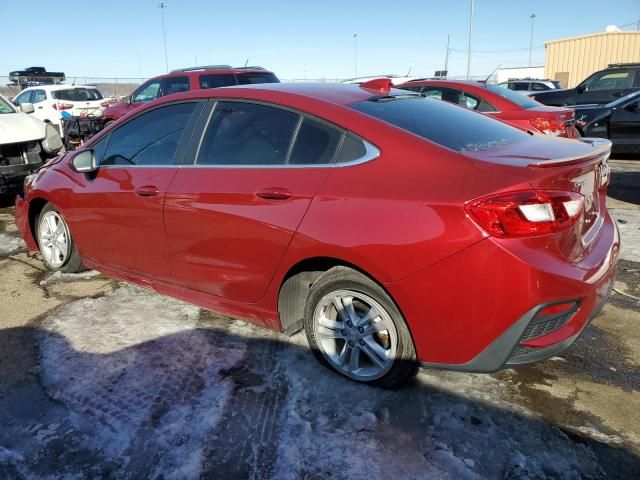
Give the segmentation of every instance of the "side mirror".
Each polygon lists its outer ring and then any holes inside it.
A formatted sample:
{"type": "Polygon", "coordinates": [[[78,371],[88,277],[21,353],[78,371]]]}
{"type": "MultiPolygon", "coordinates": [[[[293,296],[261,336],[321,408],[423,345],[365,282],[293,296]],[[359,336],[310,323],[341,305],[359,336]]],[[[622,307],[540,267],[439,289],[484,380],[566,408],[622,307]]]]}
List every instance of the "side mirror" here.
{"type": "Polygon", "coordinates": [[[98,168],[93,150],[83,150],[75,155],[71,162],[73,169],[80,173],[90,173],[96,171],[98,168]]]}
{"type": "Polygon", "coordinates": [[[581,94],[585,92],[586,90],[586,86],[584,85],[578,85],[575,90],[576,90],[576,93],[581,94]]]}
{"type": "Polygon", "coordinates": [[[32,103],[25,102],[20,105],[20,110],[24,113],[29,114],[34,112],[35,111],[34,107],[32,103]]]}

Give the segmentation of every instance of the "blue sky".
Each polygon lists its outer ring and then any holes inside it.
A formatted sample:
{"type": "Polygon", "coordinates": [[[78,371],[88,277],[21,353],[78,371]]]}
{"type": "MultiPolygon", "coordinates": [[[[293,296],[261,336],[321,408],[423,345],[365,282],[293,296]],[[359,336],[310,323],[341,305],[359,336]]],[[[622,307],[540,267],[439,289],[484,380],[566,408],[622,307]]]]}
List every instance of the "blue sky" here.
{"type": "MultiPolygon", "coordinates": [[[[167,0],[166,23],[169,68],[214,63],[241,65],[246,61],[270,68],[282,78],[347,78],[354,74],[353,34],[357,32],[357,69],[359,75],[390,73],[404,74],[412,67],[412,74],[432,75],[434,70],[443,68],[447,33],[451,34],[450,75],[465,75],[469,11],[469,0],[406,0],[399,2],[365,0],[281,1],[247,0],[231,1],[167,0]]],[[[66,1],[56,2],[37,0],[18,2],[0,0],[0,18],[4,18],[0,53],[0,75],[32,65],[44,66],[50,70],[62,70],[69,76],[107,77],[150,77],[165,72],[160,11],[155,0],[66,1]]],[[[489,74],[497,65],[520,66],[528,64],[530,25],[529,14],[535,13],[533,64],[544,64],[543,41],[601,31],[609,24],[623,25],[640,19],[640,0],[521,1],[513,0],[475,0],[472,75],[489,74]]]]}

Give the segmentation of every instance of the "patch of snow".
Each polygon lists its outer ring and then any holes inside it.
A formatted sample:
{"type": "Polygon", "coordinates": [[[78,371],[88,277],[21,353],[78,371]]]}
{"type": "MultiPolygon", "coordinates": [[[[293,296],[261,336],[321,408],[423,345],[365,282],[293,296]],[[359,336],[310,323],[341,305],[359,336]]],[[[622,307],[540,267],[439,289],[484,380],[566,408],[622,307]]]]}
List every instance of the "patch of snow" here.
{"type": "Polygon", "coordinates": [[[594,427],[586,426],[580,426],[575,429],[591,438],[609,444],[619,445],[624,443],[624,440],[620,437],[616,435],[608,435],[601,432],[594,427]]]}
{"type": "Polygon", "coordinates": [[[100,272],[93,270],[77,273],[64,273],[57,271],[52,274],[43,280],[38,284],[41,286],[45,286],[63,282],[90,279],[100,275],[100,272]]]}
{"type": "Polygon", "coordinates": [[[621,238],[621,242],[620,257],[629,261],[640,262],[640,210],[609,209],[610,212],[617,224],[621,238]]]}
{"type": "Polygon", "coordinates": [[[86,299],[68,304],[44,320],[41,342],[42,383],[51,397],[64,403],[70,413],[69,419],[87,449],[120,459],[122,475],[130,468],[136,471],[156,471],[151,477],[184,478],[198,478],[202,459],[200,451],[205,439],[214,428],[233,389],[233,383],[221,377],[219,371],[233,367],[244,355],[245,345],[224,346],[217,343],[215,333],[197,328],[199,308],[132,286],[124,286],[99,299],[86,299]]]}
{"type": "Polygon", "coordinates": [[[26,250],[26,245],[23,240],[19,237],[14,235],[9,235],[4,233],[0,233],[0,256],[7,256],[17,252],[26,250]]]}

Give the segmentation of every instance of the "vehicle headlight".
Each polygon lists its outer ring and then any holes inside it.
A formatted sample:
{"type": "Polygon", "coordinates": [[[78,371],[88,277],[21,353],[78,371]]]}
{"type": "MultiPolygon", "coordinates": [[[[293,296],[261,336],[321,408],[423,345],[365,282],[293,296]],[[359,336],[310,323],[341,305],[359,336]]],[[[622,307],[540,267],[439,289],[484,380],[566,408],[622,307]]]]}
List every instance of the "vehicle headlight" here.
{"type": "Polygon", "coordinates": [[[55,128],[51,124],[46,124],[45,133],[45,139],[41,142],[43,150],[48,153],[53,153],[59,151],[63,145],[60,136],[55,128]]]}

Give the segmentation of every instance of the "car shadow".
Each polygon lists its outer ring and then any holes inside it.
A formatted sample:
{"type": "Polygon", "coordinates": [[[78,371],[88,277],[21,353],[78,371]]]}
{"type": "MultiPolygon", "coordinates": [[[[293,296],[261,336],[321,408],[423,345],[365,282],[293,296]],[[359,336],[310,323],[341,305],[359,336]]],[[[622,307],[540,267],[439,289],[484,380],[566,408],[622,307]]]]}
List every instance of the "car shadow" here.
{"type": "Polygon", "coordinates": [[[607,443],[550,424],[514,405],[496,403],[489,394],[474,394],[474,382],[486,381],[488,376],[464,375],[458,389],[444,388],[427,372],[409,386],[393,391],[360,385],[343,378],[315,362],[306,344],[230,320],[217,320],[215,325],[172,333],[117,349],[103,338],[91,338],[92,352],[47,328],[22,327],[0,330],[0,467],[0,478],[62,477],[103,478],[365,478],[397,477],[482,478],[638,478],[640,457],[624,444],[607,443]]]}
{"type": "Polygon", "coordinates": [[[0,208],[4,208],[13,207],[15,204],[15,195],[9,194],[0,194],[0,208]]]}

